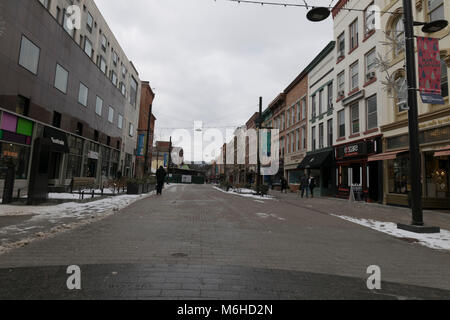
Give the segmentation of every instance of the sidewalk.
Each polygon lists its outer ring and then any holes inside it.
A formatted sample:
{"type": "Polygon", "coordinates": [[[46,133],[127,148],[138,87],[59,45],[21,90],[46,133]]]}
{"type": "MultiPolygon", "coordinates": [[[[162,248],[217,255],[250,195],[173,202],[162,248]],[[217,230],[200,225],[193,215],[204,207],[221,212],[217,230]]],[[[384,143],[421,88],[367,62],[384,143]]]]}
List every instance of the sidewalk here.
{"type": "Polygon", "coordinates": [[[97,200],[82,203],[78,202],[69,202],[53,205],[30,206],[20,205],[0,205],[0,254],[4,253],[12,249],[25,246],[36,240],[51,237],[59,233],[101,220],[127,207],[135,202],[151,196],[155,194],[155,191],[150,193],[141,195],[123,195],[111,197],[107,197],[97,200]]]}
{"type": "MultiPolygon", "coordinates": [[[[281,194],[280,192],[271,190],[269,194],[277,199],[281,201],[285,201],[301,208],[302,207],[321,213],[352,217],[359,219],[368,219],[386,222],[409,224],[411,223],[411,210],[408,208],[399,207],[362,202],[351,202],[347,200],[329,197],[324,197],[309,199],[304,198],[302,199],[300,195],[296,193],[281,194]]],[[[450,211],[440,211],[424,210],[424,220],[426,225],[431,226],[438,226],[445,230],[450,230],[450,211]]]]}

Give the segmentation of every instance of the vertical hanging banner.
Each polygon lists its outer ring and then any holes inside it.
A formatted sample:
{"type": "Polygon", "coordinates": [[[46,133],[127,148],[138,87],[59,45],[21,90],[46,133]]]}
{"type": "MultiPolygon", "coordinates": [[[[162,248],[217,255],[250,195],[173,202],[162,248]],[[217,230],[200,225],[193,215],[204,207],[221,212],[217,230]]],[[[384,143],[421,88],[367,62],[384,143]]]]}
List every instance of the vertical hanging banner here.
{"type": "Polygon", "coordinates": [[[420,93],[423,103],[432,104],[445,104],[441,90],[441,65],[439,49],[439,39],[421,37],[417,37],[418,56],[419,74],[419,87],[420,93]]]}
{"type": "Polygon", "coordinates": [[[144,156],[144,152],[145,138],[145,134],[140,134],[138,140],[137,156],[139,157],[143,157],[144,156]]]}

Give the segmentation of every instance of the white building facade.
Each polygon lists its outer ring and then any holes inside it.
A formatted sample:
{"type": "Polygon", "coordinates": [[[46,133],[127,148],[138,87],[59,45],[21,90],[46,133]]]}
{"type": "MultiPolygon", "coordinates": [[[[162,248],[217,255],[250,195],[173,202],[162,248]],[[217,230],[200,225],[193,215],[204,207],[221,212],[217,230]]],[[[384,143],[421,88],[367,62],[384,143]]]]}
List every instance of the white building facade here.
{"type": "Polygon", "coordinates": [[[338,197],[348,198],[352,187],[358,190],[361,197],[365,200],[378,203],[382,198],[382,161],[369,162],[371,156],[382,152],[380,124],[383,120],[384,112],[384,107],[382,103],[382,88],[380,84],[381,80],[377,68],[376,59],[381,46],[382,32],[377,26],[380,4],[379,0],[340,0],[332,11],[334,22],[334,35],[336,42],[335,79],[336,96],[333,116],[336,135],[333,137],[336,163],[336,184],[338,197]]]}

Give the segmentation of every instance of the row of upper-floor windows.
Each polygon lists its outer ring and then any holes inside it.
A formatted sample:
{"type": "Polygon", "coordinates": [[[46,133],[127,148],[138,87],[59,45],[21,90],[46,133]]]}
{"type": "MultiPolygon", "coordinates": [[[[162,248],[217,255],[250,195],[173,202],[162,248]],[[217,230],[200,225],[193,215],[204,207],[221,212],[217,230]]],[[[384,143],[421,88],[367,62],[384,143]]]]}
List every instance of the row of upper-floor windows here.
{"type": "MultiPolygon", "coordinates": [[[[121,92],[124,97],[128,97],[131,105],[136,107],[137,102],[138,82],[131,73],[129,76],[130,85],[128,93],[127,91],[126,84],[128,73],[126,66],[121,60],[117,52],[110,44],[107,37],[103,31],[99,28],[100,47],[99,52],[95,54],[94,46],[89,34],[93,35],[93,30],[97,28],[97,24],[91,14],[87,9],[86,6],[83,6],[83,11],[86,16],[86,26],[85,28],[87,31],[85,35],[79,34],[79,45],[84,51],[90,59],[94,61],[98,67],[110,80],[115,87],[121,92]],[[108,63],[106,58],[109,46],[111,49],[110,62],[108,63]],[[118,74],[122,75],[120,80],[118,74]],[[119,65],[120,63],[120,69],[118,72],[119,65]]],[[[76,34],[76,29],[72,27],[70,17],[66,10],[56,6],[56,20],[61,24],[66,32],[75,40],[76,34]]],[[[38,0],[46,9],[49,9],[51,0],[38,0]]]]}
{"type": "MultiPolygon", "coordinates": [[[[22,36],[21,41],[18,64],[35,75],[39,74],[38,73],[40,54],[41,49],[37,46],[25,36],[22,36]]],[[[66,95],[68,92],[69,72],[65,67],[58,63],[55,63],[55,73],[53,87],[66,95]]],[[[84,83],[80,82],[79,84],[78,97],[78,103],[85,107],[88,107],[89,89],[84,83]]],[[[107,118],[109,123],[114,124],[117,120],[116,124],[119,129],[123,129],[123,116],[120,114],[117,115],[117,119],[115,119],[115,109],[109,105],[107,118]]],[[[96,116],[102,117],[103,113],[103,99],[96,94],[95,107],[96,116]]],[[[134,127],[131,122],[129,125],[129,135],[134,137],[134,127]]]]}
{"type": "Polygon", "coordinates": [[[333,109],[333,96],[334,98],[333,89],[333,82],[330,82],[324,87],[320,89],[311,96],[311,117],[315,117],[333,109]]]}
{"type": "MultiPolygon", "coordinates": [[[[348,42],[348,52],[349,54],[359,46],[360,38],[359,36],[360,32],[359,25],[360,17],[357,17],[348,27],[348,31],[342,31],[337,38],[336,44],[338,61],[344,59],[346,55],[346,47],[348,42]]],[[[445,19],[445,0],[426,0],[426,9],[427,21],[433,21],[445,19]]],[[[364,38],[369,37],[375,30],[377,23],[376,8],[372,2],[365,10],[363,13],[363,18],[364,38]]],[[[396,39],[396,43],[401,43],[404,36],[404,24],[402,16],[400,14],[391,27],[389,31],[393,39],[396,39]]],[[[398,54],[394,51],[402,50],[402,45],[394,49],[393,55],[398,54]]]]}
{"type": "Polygon", "coordinates": [[[308,98],[304,97],[294,104],[278,115],[272,120],[266,123],[270,127],[283,131],[291,127],[296,125],[300,122],[306,119],[307,115],[307,99],[308,98]]]}
{"type": "Polygon", "coordinates": [[[296,129],[286,134],[285,138],[282,138],[280,142],[281,146],[280,147],[280,154],[283,158],[285,154],[289,154],[294,153],[300,151],[305,151],[307,148],[307,136],[306,125],[296,129]]]}
{"type": "MultiPolygon", "coordinates": [[[[349,66],[348,73],[348,85],[346,85],[346,70],[342,70],[342,71],[338,73],[336,81],[337,85],[337,99],[339,100],[343,99],[346,95],[346,88],[348,88],[348,93],[352,93],[360,88],[361,83],[360,68],[361,64],[359,59],[353,63],[349,66]]],[[[364,55],[363,64],[364,71],[363,80],[364,85],[368,85],[372,81],[376,79],[377,55],[375,47],[368,52],[364,55]]]]}
{"type": "MultiPolygon", "coordinates": [[[[348,44],[348,53],[350,53],[354,50],[359,46],[360,26],[360,17],[358,17],[352,21],[348,27],[348,31],[343,31],[339,35],[336,42],[337,54],[338,60],[342,60],[346,54],[346,48],[348,44]]],[[[376,23],[376,14],[375,10],[374,3],[372,3],[363,11],[363,18],[364,38],[368,37],[375,31],[376,23]]]]}

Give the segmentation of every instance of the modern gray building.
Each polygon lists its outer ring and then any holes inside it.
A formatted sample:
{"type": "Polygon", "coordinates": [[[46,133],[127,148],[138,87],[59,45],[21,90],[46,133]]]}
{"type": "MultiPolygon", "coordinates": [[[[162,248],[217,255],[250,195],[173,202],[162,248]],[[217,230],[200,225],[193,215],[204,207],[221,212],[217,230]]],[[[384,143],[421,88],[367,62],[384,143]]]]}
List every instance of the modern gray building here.
{"type": "MultiPolygon", "coordinates": [[[[127,58],[95,4],[93,0],[0,0],[0,168],[5,167],[6,163],[12,161],[16,168],[16,180],[15,189],[21,188],[26,194],[32,166],[32,156],[37,140],[44,139],[51,142],[48,160],[48,184],[56,189],[65,189],[74,177],[94,177],[99,184],[121,174],[130,177],[134,175],[140,96],[140,82],[138,73],[133,65],[127,58]]],[[[0,170],[0,193],[3,187],[4,173],[0,170]]]]}

